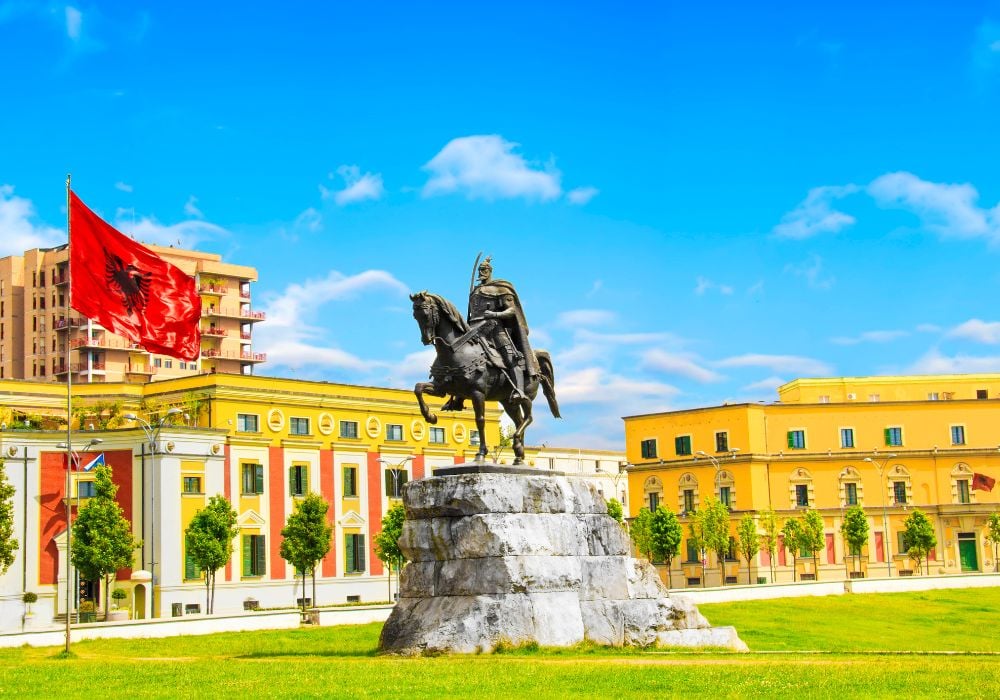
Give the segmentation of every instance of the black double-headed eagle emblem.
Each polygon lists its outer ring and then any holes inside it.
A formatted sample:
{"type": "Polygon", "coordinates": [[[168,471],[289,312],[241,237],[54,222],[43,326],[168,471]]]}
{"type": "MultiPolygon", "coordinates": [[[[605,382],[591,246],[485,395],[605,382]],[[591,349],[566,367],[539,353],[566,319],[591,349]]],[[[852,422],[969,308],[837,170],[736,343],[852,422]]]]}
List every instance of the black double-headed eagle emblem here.
{"type": "Polygon", "coordinates": [[[105,250],[106,256],[105,278],[110,290],[121,298],[123,304],[130,315],[136,311],[142,312],[148,301],[152,274],[141,270],[132,264],[126,265],[121,258],[105,250]]]}

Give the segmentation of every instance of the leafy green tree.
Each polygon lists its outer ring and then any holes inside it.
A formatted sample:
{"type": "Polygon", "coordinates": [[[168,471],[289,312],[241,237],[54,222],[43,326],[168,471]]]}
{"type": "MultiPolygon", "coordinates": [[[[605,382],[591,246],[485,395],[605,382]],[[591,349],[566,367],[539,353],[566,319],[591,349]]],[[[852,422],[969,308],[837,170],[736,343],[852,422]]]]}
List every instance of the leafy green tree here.
{"type": "Polygon", "coordinates": [[[296,502],[294,511],[289,517],[281,532],[282,540],[279,551],[281,557],[294,566],[302,575],[303,594],[302,599],[303,612],[305,609],[305,584],[307,571],[312,574],[312,603],[316,607],[316,566],[326,555],[331,548],[332,530],[326,516],[330,505],[319,494],[310,492],[303,499],[296,502]]]}
{"type": "Polygon", "coordinates": [[[95,494],[80,510],[73,526],[72,563],[87,580],[102,580],[104,584],[105,617],[108,613],[110,600],[109,591],[110,584],[117,570],[132,566],[134,550],[142,544],[133,537],[130,523],[125,517],[122,509],[115,499],[118,487],[112,480],[112,469],[107,466],[98,466],[95,471],[95,494]]]}
{"type": "Polygon", "coordinates": [[[13,500],[15,493],[14,487],[7,479],[4,467],[4,461],[0,458],[0,576],[2,576],[12,564],[19,545],[14,533],[14,507],[13,500]]]}
{"type": "Polygon", "coordinates": [[[192,560],[197,568],[205,572],[206,598],[206,613],[211,614],[214,610],[214,599],[216,574],[230,559],[234,549],[233,541],[239,534],[237,514],[225,496],[217,495],[211,497],[207,506],[196,512],[185,532],[185,552],[192,560]]]}
{"type": "Polygon", "coordinates": [[[812,556],[816,580],[819,580],[818,554],[825,546],[824,520],[818,511],[814,509],[808,509],[803,516],[801,546],[803,551],[807,552],[812,556]]]}
{"type": "Polygon", "coordinates": [[[778,523],[777,515],[773,509],[769,508],[759,513],[759,521],[763,534],[762,543],[763,551],[767,551],[768,555],[771,583],[776,580],[776,559],[779,535],[780,533],[778,523]]]}
{"type": "Polygon", "coordinates": [[[620,523],[623,523],[624,513],[622,504],[615,498],[611,498],[607,502],[608,515],[620,523]]]}
{"type": "MultiPolygon", "coordinates": [[[[904,522],[903,540],[908,544],[907,555],[917,563],[918,573],[922,562],[926,560],[928,553],[936,546],[937,542],[933,524],[921,510],[915,508],[904,522]]],[[[929,564],[927,574],[929,572],[929,564]]]]}
{"type": "Polygon", "coordinates": [[[730,528],[730,519],[728,507],[716,498],[710,496],[705,499],[704,505],[699,509],[704,547],[716,554],[719,568],[721,585],[725,585],[725,560],[731,549],[730,528]]]}
{"type": "Polygon", "coordinates": [[[998,553],[998,546],[1000,546],[1000,512],[994,512],[989,517],[987,521],[987,530],[986,539],[993,545],[994,551],[994,556],[995,572],[1000,571],[1000,563],[997,559],[998,553]]]}
{"type": "Polygon", "coordinates": [[[651,541],[651,527],[652,513],[645,505],[630,522],[629,534],[638,555],[644,555],[648,559],[652,560],[651,541]]]}
{"type": "Polygon", "coordinates": [[[854,558],[854,567],[856,573],[858,569],[858,559],[863,548],[869,540],[870,525],[862,507],[858,505],[853,505],[846,510],[841,527],[841,531],[850,553],[854,558]]]}
{"type": "Polygon", "coordinates": [[[797,561],[802,548],[803,534],[803,522],[798,518],[789,518],[785,522],[782,528],[782,535],[784,539],[784,546],[791,551],[793,560],[793,582],[797,580],[797,561]]]}
{"type": "Polygon", "coordinates": [[[376,556],[388,566],[389,572],[389,596],[391,601],[391,572],[394,564],[399,571],[405,562],[405,558],[399,546],[398,540],[401,535],[405,516],[405,509],[401,503],[397,503],[388,510],[382,521],[382,529],[374,538],[376,556]]]}
{"type": "Polygon", "coordinates": [[[737,527],[737,546],[744,559],[746,559],[748,566],[748,584],[752,584],[751,577],[752,562],[760,550],[760,538],[757,527],[757,524],[752,514],[747,513],[740,520],[737,527]]]}
{"type": "Polygon", "coordinates": [[[668,588],[672,587],[671,569],[673,560],[680,552],[683,530],[675,514],[660,504],[652,514],[649,523],[649,534],[650,548],[654,558],[665,562],[668,576],[668,588]]]}

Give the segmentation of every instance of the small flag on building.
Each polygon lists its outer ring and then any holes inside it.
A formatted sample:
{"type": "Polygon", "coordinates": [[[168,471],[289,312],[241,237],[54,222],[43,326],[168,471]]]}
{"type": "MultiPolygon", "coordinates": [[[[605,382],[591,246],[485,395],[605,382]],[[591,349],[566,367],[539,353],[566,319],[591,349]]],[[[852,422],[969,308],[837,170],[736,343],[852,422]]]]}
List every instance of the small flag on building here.
{"type": "Polygon", "coordinates": [[[200,354],[200,328],[201,304],[194,278],[112,227],[91,211],[74,193],[70,191],[70,254],[71,306],[89,318],[95,320],[108,330],[141,346],[148,351],[185,360],[196,360],[200,354]]]}
{"type": "Polygon", "coordinates": [[[971,489],[974,490],[992,491],[996,481],[995,479],[986,475],[974,472],[971,489]]]}
{"type": "Polygon", "coordinates": [[[95,457],[88,463],[82,467],[83,471],[90,471],[96,467],[102,467],[106,465],[105,461],[105,457],[104,453],[101,453],[95,457]]]}

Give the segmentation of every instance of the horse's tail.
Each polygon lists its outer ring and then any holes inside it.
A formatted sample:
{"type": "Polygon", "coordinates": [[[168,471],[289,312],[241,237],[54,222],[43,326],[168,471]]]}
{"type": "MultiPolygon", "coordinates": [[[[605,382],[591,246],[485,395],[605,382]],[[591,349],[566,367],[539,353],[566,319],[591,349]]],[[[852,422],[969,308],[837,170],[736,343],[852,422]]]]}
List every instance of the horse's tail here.
{"type": "Polygon", "coordinates": [[[546,350],[538,350],[534,352],[540,369],[540,379],[545,396],[552,414],[556,418],[561,418],[558,404],[555,393],[555,383],[554,370],[550,355],[546,350]]]}

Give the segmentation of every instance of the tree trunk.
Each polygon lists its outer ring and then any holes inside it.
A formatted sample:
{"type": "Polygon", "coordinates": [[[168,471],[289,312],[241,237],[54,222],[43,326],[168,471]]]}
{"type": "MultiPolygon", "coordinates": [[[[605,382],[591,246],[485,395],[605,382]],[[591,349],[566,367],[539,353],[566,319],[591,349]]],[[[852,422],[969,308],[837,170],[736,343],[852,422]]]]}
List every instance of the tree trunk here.
{"type": "Polygon", "coordinates": [[[318,605],[316,591],[316,568],[315,563],[311,571],[312,585],[312,607],[317,609],[318,605]]]}
{"type": "Polygon", "coordinates": [[[813,559],[814,561],[814,573],[815,581],[819,581],[818,556],[817,558],[814,553],[813,559]]]}
{"type": "Polygon", "coordinates": [[[211,608],[211,599],[210,595],[211,591],[211,573],[207,571],[205,573],[206,597],[206,603],[205,607],[206,611],[206,615],[210,615],[212,611],[211,608]]]}
{"type": "Polygon", "coordinates": [[[672,589],[672,575],[671,571],[672,565],[672,559],[667,559],[666,562],[667,566],[668,582],[668,590],[672,589]]]}
{"type": "Polygon", "coordinates": [[[104,575],[104,603],[105,621],[109,620],[108,619],[109,609],[109,603],[110,599],[109,592],[111,578],[113,575],[104,575]]]}

